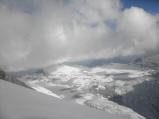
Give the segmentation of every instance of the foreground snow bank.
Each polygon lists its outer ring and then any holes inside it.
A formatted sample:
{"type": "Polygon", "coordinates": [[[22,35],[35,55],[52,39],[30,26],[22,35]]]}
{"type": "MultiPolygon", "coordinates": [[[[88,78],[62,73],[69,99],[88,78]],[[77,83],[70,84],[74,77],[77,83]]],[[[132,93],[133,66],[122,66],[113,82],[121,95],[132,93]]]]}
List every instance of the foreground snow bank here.
{"type": "Polygon", "coordinates": [[[126,115],[113,115],[107,112],[104,112],[92,109],[82,106],[71,103],[66,102],[50,96],[44,95],[34,91],[17,85],[1,80],[0,81],[0,119],[130,119],[132,118],[126,115]]]}

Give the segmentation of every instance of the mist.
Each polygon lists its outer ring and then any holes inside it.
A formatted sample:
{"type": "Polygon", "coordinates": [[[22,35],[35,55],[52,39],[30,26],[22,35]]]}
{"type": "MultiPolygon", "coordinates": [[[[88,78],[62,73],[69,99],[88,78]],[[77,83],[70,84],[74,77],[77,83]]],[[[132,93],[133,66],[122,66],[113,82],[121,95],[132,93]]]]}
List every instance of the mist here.
{"type": "Polygon", "coordinates": [[[97,59],[104,58],[106,59],[119,56],[128,56],[135,55],[142,56],[148,55],[152,53],[158,52],[159,48],[159,19],[158,14],[153,14],[146,12],[143,8],[134,7],[123,9],[122,1],[118,0],[102,0],[99,2],[95,0],[29,0],[25,1],[17,0],[0,0],[0,67],[4,68],[8,70],[19,70],[23,69],[32,68],[43,67],[52,64],[56,64],[60,62],[69,61],[73,61],[87,59],[97,59]]]}

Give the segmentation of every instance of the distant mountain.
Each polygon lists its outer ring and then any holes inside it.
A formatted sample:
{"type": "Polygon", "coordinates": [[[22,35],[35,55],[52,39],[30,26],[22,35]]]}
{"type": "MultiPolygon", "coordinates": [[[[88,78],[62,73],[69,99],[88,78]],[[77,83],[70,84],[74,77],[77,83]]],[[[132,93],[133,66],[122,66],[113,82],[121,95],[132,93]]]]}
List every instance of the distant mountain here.
{"type": "Polygon", "coordinates": [[[26,69],[28,70],[24,70],[15,72],[9,72],[9,74],[19,76],[27,75],[31,74],[35,74],[44,73],[43,69],[26,69]]]}
{"type": "Polygon", "coordinates": [[[135,64],[140,65],[144,67],[147,67],[155,69],[159,69],[159,54],[153,54],[148,56],[136,58],[133,62],[135,64]]]}
{"type": "Polygon", "coordinates": [[[115,63],[126,64],[130,63],[135,60],[138,56],[117,56],[119,57],[115,57],[106,59],[102,58],[104,59],[90,59],[75,61],[69,62],[65,62],[62,64],[73,65],[80,65],[90,67],[99,66],[106,65],[111,63],[115,63]]]}

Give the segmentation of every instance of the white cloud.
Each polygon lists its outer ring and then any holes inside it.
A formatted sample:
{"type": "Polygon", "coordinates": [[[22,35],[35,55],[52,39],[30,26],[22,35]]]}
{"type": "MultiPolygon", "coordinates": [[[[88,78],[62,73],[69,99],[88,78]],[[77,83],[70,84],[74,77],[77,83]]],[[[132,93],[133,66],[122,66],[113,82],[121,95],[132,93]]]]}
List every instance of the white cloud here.
{"type": "Polygon", "coordinates": [[[44,66],[53,63],[60,61],[67,60],[73,60],[87,58],[107,58],[120,55],[145,54],[145,53],[158,50],[159,38],[158,34],[159,30],[157,23],[159,19],[156,15],[152,15],[140,8],[134,7],[122,11],[121,6],[120,0],[69,0],[35,0],[26,2],[17,0],[8,1],[2,0],[0,7],[0,60],[1,58],[0,65],[15,69],[16,68],[27,68],[44,66]],[[115,28],[109,23],[115,23],[115,28]]]}
{"type": "Polygon", "coordinates": [[[117,36],[119,40],[120,38],[122,43],[123,41],[123,43],[126,53],[128,52],[136,54],[145,54],[146,52],[153,51],[157,50],[157,49],[159,45],[159,28],[157,25],[157,20],[156,16],[154,16],[148,13],[142,9],[141,8],[133,7],[129,9],[126,9],[123,13],[121,18],[119,18],[118,23],[119,21],[118,32],[117,30],[118,34],[117,36]]]}

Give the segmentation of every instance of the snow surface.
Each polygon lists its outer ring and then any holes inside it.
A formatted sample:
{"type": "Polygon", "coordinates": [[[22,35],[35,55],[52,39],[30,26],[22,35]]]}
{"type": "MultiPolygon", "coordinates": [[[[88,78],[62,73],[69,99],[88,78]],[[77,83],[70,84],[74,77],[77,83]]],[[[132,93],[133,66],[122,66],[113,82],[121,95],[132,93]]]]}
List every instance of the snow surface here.
{"type": "Polygon", "coordinates": [[[2,80],[0,80],[0,98],[1,96],[0,103],[0,119],[130,119],[132,118],[127,115],[123,115],[119,114],[114,115],[107,112],[104,112],[86,107],[75,104],[62,101],[56,98],[38,93],[30,89],[25,88],[21,86],[16,85],[2,80]]]}
{"type": "Polygon", "coordinates": [[[40,86],[33,83],[30,83],[29,81],[29,86],[37,91],[45,94],[48,95],[61,99],[63,98],[61,97],[60,96],[45,88],[40,86]]]}
{"type": "Polygon", "coordinates": [[[132,119],[144,119],[144,117],[127,107],[122,106],[110,100],[112,97],[125,95],[133,91],[135,86],[139,84],[142,84],[143,82],[151,80],[149,77],[153,71],[153,70],[149,69],[143,70],[145,69],[133,68],[120,68],[103,66],[101,67],[88,68],[75,66],[64,65],[60,65],[53,70],[45,72],[45,75],[38,74],[26,75],[17,78],[22,81],[26,83],[26,84],[40,92],[50,95],[51,91],[54,94],[53,97],[57,97],[71,102],[75,102],[81,105],[85,105],[101,110],[109,112],[113,114],[121,114],[125,115],[126,114],[132,117],[132,119]],[[37,90],[38,89],[34,87],[40,87],[40,89],[37,90]],[[46,90],[42,90],[41,91],[41,87],[44,89],[46,90]]]}

